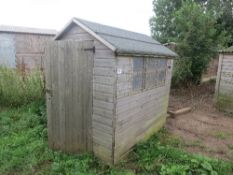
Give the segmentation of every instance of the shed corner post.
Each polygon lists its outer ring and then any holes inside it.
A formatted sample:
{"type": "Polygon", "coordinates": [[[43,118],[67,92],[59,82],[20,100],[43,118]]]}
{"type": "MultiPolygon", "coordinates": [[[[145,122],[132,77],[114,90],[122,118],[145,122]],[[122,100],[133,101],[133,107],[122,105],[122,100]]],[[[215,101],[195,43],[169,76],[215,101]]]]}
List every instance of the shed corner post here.
{"type": "Polygon", "coordinates": [[[222,67],[223,60],[224,58],[224,54],[222,53],[219,54],[219,59],[218,68],[216,81],[215,88],[214,102],[217,103],[219,94],[220,83],[221,79],[222,67]]]}
{"type": "Polygon", "coordinates": [[[116,155],[115,154],[116,136],[115,138],[116,130],[116,116],[117,100],[117,84],[118,80],[117,82],[118,77],[117,75],[118,61],[118,57],[116,52],[114,52],[115,60],[115,68],[114,72],[115,72],[114,78],[115,76],[114,80],[115,78],[114,83],[114,88],[113,86],[114,91],[113,102],[114,102],[113,117],[113,129],[112,144],[112,163],[113,165],[117,163],[117,160],[115,160],[116,155]]]}

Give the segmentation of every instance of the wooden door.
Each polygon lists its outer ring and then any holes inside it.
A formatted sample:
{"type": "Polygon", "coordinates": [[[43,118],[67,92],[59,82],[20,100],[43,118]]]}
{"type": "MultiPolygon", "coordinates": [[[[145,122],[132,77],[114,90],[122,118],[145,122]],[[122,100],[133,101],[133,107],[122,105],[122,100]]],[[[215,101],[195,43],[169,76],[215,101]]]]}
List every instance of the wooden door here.
{"type": "Polygon", "coordinates": [[[45,53],[45,64],[46,86],[46,101],[47,107],[48,129],[48,138],[50,147],[68,152],[75,152],[92,151],[92,125],[91,127],[92,109],[93,65],[93,42],[62,41],[55,41],[48,43],[45,53]]]}

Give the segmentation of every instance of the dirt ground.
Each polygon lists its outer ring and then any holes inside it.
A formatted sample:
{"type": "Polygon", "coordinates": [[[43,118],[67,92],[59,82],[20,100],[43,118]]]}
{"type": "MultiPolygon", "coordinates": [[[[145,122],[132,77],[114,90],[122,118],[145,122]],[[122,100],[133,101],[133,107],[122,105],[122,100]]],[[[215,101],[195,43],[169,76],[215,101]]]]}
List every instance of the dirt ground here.
{"type": "Polygon", "coordinates": [[[196,153],[200,153],[207,156],[212,157],[233,161],[233,117],[228,114],[219,111],[215,106],[213,101],[214,93],[214,83],[206,83],[196,87],[192,87],[185,89],[175,89],[171,90],[170,100],[169,105],[169,110],[174,110],[179,109],[185,107],[192,107],[192,111],[188,113],[174,117],[168,117],[166,127],[173,135],[180,138],[183,142],[184,147],[187,151],[196,153]]]}

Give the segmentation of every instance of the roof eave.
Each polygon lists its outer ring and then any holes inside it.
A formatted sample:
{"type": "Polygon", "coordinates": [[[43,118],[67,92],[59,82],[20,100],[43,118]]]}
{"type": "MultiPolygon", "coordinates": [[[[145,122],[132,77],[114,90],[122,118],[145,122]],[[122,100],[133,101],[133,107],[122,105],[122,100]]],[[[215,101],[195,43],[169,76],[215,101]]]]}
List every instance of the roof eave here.
{"type": "Polygon", "coordinates": [[[169,58],[174,59],[178,57],[178,55],[168,55],[156,53],[142,53],[126,52],[122,52],[116,51],[116,55],[119,56],[129,56],[142,57],[146,57],[161,58],[169,58]]]}

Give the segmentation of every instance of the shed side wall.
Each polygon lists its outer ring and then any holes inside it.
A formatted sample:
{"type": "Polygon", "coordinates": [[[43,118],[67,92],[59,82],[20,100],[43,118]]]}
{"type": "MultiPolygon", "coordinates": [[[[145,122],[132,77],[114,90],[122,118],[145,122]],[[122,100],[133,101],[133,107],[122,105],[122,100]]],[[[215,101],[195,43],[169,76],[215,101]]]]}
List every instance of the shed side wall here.
{"type": "Polygon", "coordinates": [[[114,93],[115,77],[116,61],[114,53],[109,49],[77,25],[73,24],[68,31],[65,32],[58,40],[70,40],[87,41],[94,42],[95,50],[94,58],[93,77],[93,114],[92,118],[93,138],[93,150],[95,155],[108,162],[112,162],[113,132],[113,127],[114,105],[114,93]]]}
{"type": "Polygon", "coordinates": [[[16,67],[20,69],[27,70],[29,70],[37,68],[43,68],[43,62],[44,62],[43,58],[45,46],[45,43],[50,40],[52,40],[52,36],[47,35],[31,34],[8,33],[0,33],[0,50],[4,50],[3,54],[5,55],[1,56],[0,60],[4,65],[4,62],[11,67],[16,67]]]}
{"type": "Polygon", "coordinates": [[[115,145],[114,156],[115,162],[118,162],[122,156],[124,156],[135,143],[142,139],[146,139],[147,138],[164,124],[166,118],[171,79],[171,74],[172,70],[173,60],[168,60],[167,67],[171,66],[167,71],[165,85],[160,87],[155,88],[150,90],[146,90],[142,92],[137,92],[135,95],[132,91],[132,80],[133,62],[133,58],[129,57],[117,57],[117,69],[121,69],[121,73],[117,74],[117,92],[116,115],[116,128],[115,145]]]}
{"type": "Polygon", "coordinates": [[[221,109],[225,110],[226,111],[233,112],[233,54],[221,54],[220,57],[222,61],[221,61],[219,66],[220,68],[219,72],[218,73],[218,81],[216,82],[219,82],[218,87],[216,87],[217,99],[221,109]]]}

